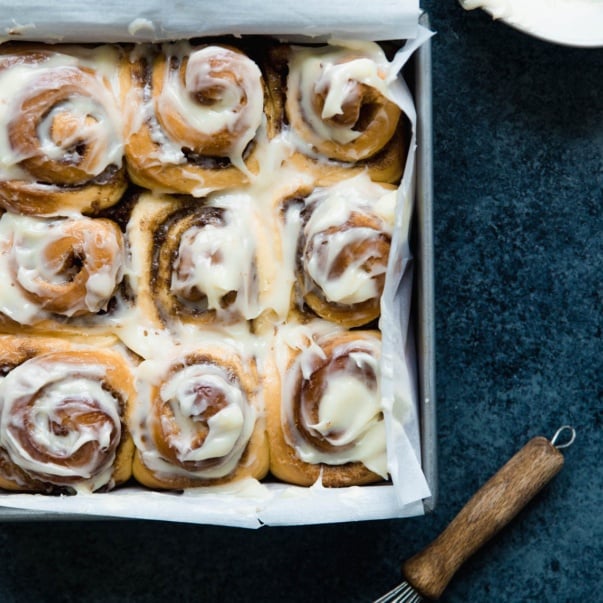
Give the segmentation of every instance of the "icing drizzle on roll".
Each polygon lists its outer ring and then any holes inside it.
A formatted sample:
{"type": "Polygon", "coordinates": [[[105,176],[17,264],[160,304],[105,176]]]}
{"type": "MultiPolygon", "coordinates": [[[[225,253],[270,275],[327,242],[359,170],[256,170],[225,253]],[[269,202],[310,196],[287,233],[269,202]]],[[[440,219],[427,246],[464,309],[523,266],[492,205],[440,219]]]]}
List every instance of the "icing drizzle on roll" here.
{"type": "Polygon", "coordinates": [[[93,49],[74,49],[37,47],[0,54],[0,203],[7,209],[38,215],[55,215],[75,210],[90,211],[116,203],[126,186],[122,168],[124,148],[122,119],[119,104],[119,92],[116,48],[106,46],[93,49]],[[77,195],[77,189],[89,190],[88,197],[77,195]]]}
{"type": "Polygon", "coordinates": [[[293,362],[285,371],[283,383],[281,420],[286,441],[293,447],[300,459],[311,464],[324,463],[331,465],[340,465],[351,462],[361,462],[369,469],[385,478],[387,474],[387,465],[385,443],[385,429],[382,413],[380,389],[380,339],[373,333],[365,331],[355,333],[331,333],[307,341],[298,352],[293,362]]]}
{"type": "Polygon", "coordinates": [[[263,228],[260,218],[255,210],[251,196],[245,193],[224,193],[208,199],[203,203],[191,201],[184,205],[168,198],[157,199],[145,198],[139,203],[127,228],[127,234],[131,247],[134,267],[129,276],[137,290],[141,285],[146,300],[155,308],[154,312],[163,325],[170,325],[180,320],[186,323],[212,323],[219,321],[225,324],[256,318],[262,310],[259,298],[260,277],[258,239],[263,228]]]}
{"type": "Polygon", "coordinates": [[[389,87],[390,64],[379,46],[371,42],[352,47],[328,46],[316,48],[295,47],[289,62],[287,85],[286,113],[293,130],[311,150],[324,154],[329,158],[347,162],[362,160],[375,155],[392,137],[397,127],[401,112],[391,98],[389,87]]]}
{"type": "Polygon", "coordinates": [[[0,290],[0,312],[22,324],[31,324],[52,314],[68,317],[95,314],[105,309],[122,277],[124,247],[121,233],[116,224],[108,220],[87,218],[42,219],[5,213],[0,219],[0,268],[11,277],[11,282],[0,290]]]}
{"type": "MultiPolygon", "coordinates": [[[[144,89],[133,88],[132,93],[141,95],[138,100],[133,100],[132,107],[139,113],[129,115],[131,137],[147,124],[154,148],[143,161],[150,167],[156,164],[185,165],[190,158],[193,162],[211,158],[227,158],[236,167],[249,177],[249,171],[244,161],[244,154],[249,144],[255,137],[264,119],[264,90],[261,71],[252,59],[234,48],[217,45],[195,47],[185,41],[172,44],[164,44],[158,56],[144,57],[152,66],[150,80],[144,89]]],[[[193,169],[185,174],[186,178],[203,179],[193,169]]],[[[128,152],[132,154],[137,153],[134,145],[128,152]]]]}
{"type": "Polygon", "coordinates": [[[350,327],[363,325],[378,317],[380,312],[380,299],[384,285],[389,256],[396,200],[396,190],[374,183],[363,174],[330,187],[316,189],[306,198],[304,211],[305,221],[302,233],[299,259],[300,269],[299,280],[304,301],[320,316],[350,327]]]}
{"type": "MultiPolygon", "coordinates": [[[[251,225],[246,212],[226,207],[208,206],[205,214],[215,213],[215,219],[193,224],[181,234],[177,257],[172,270],[171,289],[174,295],[194,306],[198,297],[205,297],[207,309],[223,314],[235,312],[246,319],[255,318],[259,313],[257,294],[257,287],[254,288],[254,262],[256,241],[250,232],[251,225]],[[235,297],[230,304],[229,295],[235,297]]],[[[239,195],[239,200],[246,204],[250,202],[239,195]]]]}
{"type": "Polygon", "coordinates": [[[265,136],[266,116],[264,102],[266,93],[262,73],[254,61],[240,50],[232,46],[216,44],[193,45],[188,40],[156,47],[139,46],[132,51],[126,78],[126,141],[125,150],[130,178],[138,184],[155,192],[184,193],[200,198],[213,191],[234,187],[252,181],[259,168],[256,153],[265,136]]]}
{"type": "Polygon", "coordinates": [[[188,149],[202,155],[228,157],[239,169],[246,170],[242,158],[246,146],[254,137],[262,121],[264,99],[261,72],[255,63],[240,52],[222,46],[207,46],[192,51],[186,43],[166,47],[165,73],[162,87],[155,101],[156,114],[168,137],[188,149]]]}
{"type": "Polygon", "coordinates": [[[250,398],[256,393],[251,388],[239,362],[224,358],[219,354],[194,352],[170,363],[154,360],[146,360],[138,368],[138,388],[145,403],[140,405],[130,422],[131,429],[144,465],[163,479],[190,478],[200,480],[218,479],[227,476],[235,470],[245,451],[253,431],[257,414],[250,398]]]}
{"type": "Polygon", "coordinates": [[[14,463],[33,477],[57,485],[71,486],[79,490],[95,490],[110,483],[113,464],[121,437],[120,405],[122,401],[104,385],[105,369],[103,365],[82,361],[77,351],[70,358],[65,354],[47,354],[30,359],[13,369],[0,383],[1,418],[0,423],[0,446],[6,450],[14,463]]]}

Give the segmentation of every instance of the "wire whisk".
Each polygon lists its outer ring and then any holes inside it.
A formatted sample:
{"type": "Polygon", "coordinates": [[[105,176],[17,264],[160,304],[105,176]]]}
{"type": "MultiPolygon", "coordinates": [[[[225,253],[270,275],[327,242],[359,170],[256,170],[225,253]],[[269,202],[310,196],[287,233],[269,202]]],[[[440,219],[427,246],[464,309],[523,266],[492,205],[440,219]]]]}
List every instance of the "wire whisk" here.
{"type": "Polygon", "coordinates": [[[452,577],[464,562],[514,518],[517,514],[562,468],[565,459],[559,449],[569,447],[574,441],[576,433],[573,427],[564,426],[559,428],[551,440],[541,436],[533,438],[510,459],[494,476],[490,478],[466,504],[441,534],[422,551],[412,557],[403,564],[402,573],[405,581],[380,598],[374,603],[418,603],[424,599],[435,600],[439,599],[452,577]],[[559,442],[567,431],[569,436],[567,441],[559,442]]]}
{"type": "Polygon", "coordinates": [[[419,603],[424,600],[407,582],[402,582],[402,583],[375,601],[374,603],[419,603]]]}

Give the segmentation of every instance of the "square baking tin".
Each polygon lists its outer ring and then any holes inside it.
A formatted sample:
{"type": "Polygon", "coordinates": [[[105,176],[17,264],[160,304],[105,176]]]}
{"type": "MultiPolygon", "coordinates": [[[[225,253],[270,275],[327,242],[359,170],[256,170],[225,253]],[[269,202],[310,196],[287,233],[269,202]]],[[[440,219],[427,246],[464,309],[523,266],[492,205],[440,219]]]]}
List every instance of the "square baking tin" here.
{"type": "MultiPolygon", "coordinates": [[[[421,465],[432,495],[423,500],[422,509],[424,513],[434,510],[437,498],[437,443],[435,381],[435,355],[433,245],[432,205],[433,201],[431,60],[431,47],[429,38],[415,53],[404,69],[404,74],[413,93],[417,114],[417,133],[415,203],[411,234],[411,246],[414,256],[414,278],[411,316],[416,347],[416,375],[421,445],[421,465]]],[[[40,511],[7,507],[0,507],[0,521],[92,520],[101,518],[96,515],[89,515],[40,511]]],[[[421,25],[428,27],[428,17],[424,12],[420,19],[421,25]]]]}

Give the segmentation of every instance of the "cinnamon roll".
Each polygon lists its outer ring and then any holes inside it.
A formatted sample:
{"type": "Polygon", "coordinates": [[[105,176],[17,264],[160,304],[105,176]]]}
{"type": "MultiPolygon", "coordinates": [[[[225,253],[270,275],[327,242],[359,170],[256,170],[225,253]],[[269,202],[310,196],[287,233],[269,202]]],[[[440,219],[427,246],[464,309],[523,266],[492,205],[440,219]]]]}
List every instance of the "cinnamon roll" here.
{"type": "Polygon", "coordinates": [[[217,341],[170,360],[146,360],[139,366],[137,383],[139,392],[138,405],[132,412],[129,422],[137,448],[133,469],[135,478],[142,484],[152,488],[177,489],[217,484],[245,477],[263,478],[268,471],[268,454],[261,407],[257,372],[253,359],[243,359],[239,353],[226,344],[217,341]]]}
{"type": "Polygon", "coordinates": [[[163,45],[157,53],[137,51],[126,75],[130,89],[126,96],[129,107],[126,150],[129,173],[135,183],[157,192],[184,193],[200,197],[211,191],[245,183],[258,168],[256,159],[257,139],[264,125],[265,90],[261,71],[255,62],[240,50],[226,45],[191,45],[188,41],[163,45]]]}
{"type": "Polygon", "coordinates": [[[115,48],[106,46],[91,49],[69,46],[52,47],[39,45],[26,47],[8,46],[0,52],[0,206],[18,213],[42,216],[69,214],[75,212],[92,213],[116,203],[126,188],[126,177],[123,162],[123,131],[118,71],[119,53],[115,48]]]}
{"type": "Polygon", "coordinates": [[[396,190],[392,187],[371,182],[366,176],[359,176],[326,188],[317,188],[304,200],[305,204],[302,213],[303,222],[297,259],[299,303],[304,304],[320,317],[349,328],[366,325],[379,317],[381,295],[383,290],[388,263],[396,200],[396,190]]]}
{"type": "Polygon", "coordinates": [[[88,492],[111,488],[126,481],[131,476],[133,444],[125,423],[126,409],[135,394],[132,373],[126,357],[116,350],[70,344],[63,339],[10,336],[0,336],[0,356],[2,367],[0,382],[0,487],[13,490],[44,492],[65,491],[88,492]]]}
{"type": "Polygon", "coordinates": [[[337,331],[320,329],[316,332],[306,326],[287,329],[275,347],[274,371],[266,380],[267,429],[270,449],[270,471],[278,478],[286,482],[308,486],[320,479],[325,487],[338,487],[375,482],[387,478],[386,444],[380,392],[380,337],[377,331],[337,331]]]}
{"type": "Polygon", "coordinates": [[[35,325],[46,320],[63,320],[80,317],[92,317],[106,310],[122,277],[124,258],[124,246],[122,233],[114,222],[106,219],[81,217],[77,218],[38,218],[16,215],[6,212],[0,219],[0,271],[8,281],[0,290],[0,314],[20,325],[35,325]]]}
{"type": "Polygon", "coordinates": [[[406,123],[398,106],[393,100],[390,87],[396,76],[391,73],[390,65],[379,45],[372,43],[357,43],[346,46],[281,47],[272,52],[268,80],[275,107],[279,110],[298,151],[290,161],[301,169],[314,174],[320,186],[330,184],[351,171],[367,171],[374,181],[397,183],[402,175],[407,142],[404,130],[406,123]]]}
{"type": "Polygon", "coordinates": [[[133,265],[132,283],[137,305],[149,322],[168,327],[175,322],[196,324],[229,323],[254,319],[262,312],[261,293],[264,287],[262,267],[270,260],[260,243],[263,226],[254,210],[251,197],[245,193],[217,195],[200,203],[197,199],[190,202],[147,194],[141,196],[133,212],[127,230],[133,265]]]}

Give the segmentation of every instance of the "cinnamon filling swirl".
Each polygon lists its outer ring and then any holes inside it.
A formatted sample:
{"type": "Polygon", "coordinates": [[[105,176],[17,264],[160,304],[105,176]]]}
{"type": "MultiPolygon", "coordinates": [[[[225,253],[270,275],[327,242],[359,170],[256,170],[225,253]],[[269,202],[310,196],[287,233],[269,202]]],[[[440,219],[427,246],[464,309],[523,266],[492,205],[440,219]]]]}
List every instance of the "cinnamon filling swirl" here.
{"type": "Polygon", "coordinates": [[[167,320],[174,317],[218,318],[228,321],[252,319],[260,312],[257,285],[257,267],[255,259],[255,241],[245,214],[228,207],[206,205],[187,212],[177,211],[170,215],[156,231],[154,243],[152,289],[159,312],[167,320]]]}
{"type": "Polygon", "coordinates": [[[12,211],[34,215],[64,215],[69,211],[93,212],[116,203],[126,187],[123,165],[123,128],[119,105],[119,92],[114,84],[118,50],[108,47],[86,50],[62,46],[52,49],[33,47],[16,50],[6,49],[0,56],[0,205],[12,211]]]}
{"type": "Polygon", "coordinates": [[[111,485],[114,467],[123,438],[122,418],[125,411],[125,401],[121,392],[129,390],[122,369],[116,365],[113,357],[94,352],[78,351],[71,352],[51,352],[29,359],[13,369],[0,383],[0,445],[7,453],[13,463],[31,479],[58,486],[70,486],[77,489],[94,490],[111,485]],[[112,383],[117,374],[121,381],[112,383]]]}
{"type": "Polygon", "coordinates": [[[142,483],[162,488],[174,488],[223,482],[236,476],[249,474],[262,477],[268,468],[263,430],[255,425],[258,420],[257,384],[253,359],[244,362],[238,353],[226,346],[218,344],[207,350],[200,350],[170,361],[149,360],[142,363],[138,371],[139,388],[142,392],[139,406],[130,418],[130,424],[138,449],[138,459],[134,465],[134,474],[142,483]]]}
{"type": "Polygon", "coordinates": [[[287,118],[295,132],[313,149],[329,158],[345,162],[361,161],[377,154],[394,137],[402,111],[389,97],[386,80],[387,76],[385,56],[377,46],[372,46],[364,52],[350,48],[325,47],[314,49],[296,49],[290,58],[287,82],[287,97],[285,107],[287,118]]]}
{"type": "Polygon", "coordinates": [[[81,218],[47,219],[25,217],[6,213],[0,219],[0,241],[3,247],[0,263],[6,263],[6,269],[11,278],[11,287],[0,292],[0,301],[3,313],[23,324],[30,324],[50,313],[68,317],[74,317],[95,314],[106,308],[121,280],[124,257],[124,246],[122,233],[114,222],[105,219],[81,218]]]}

